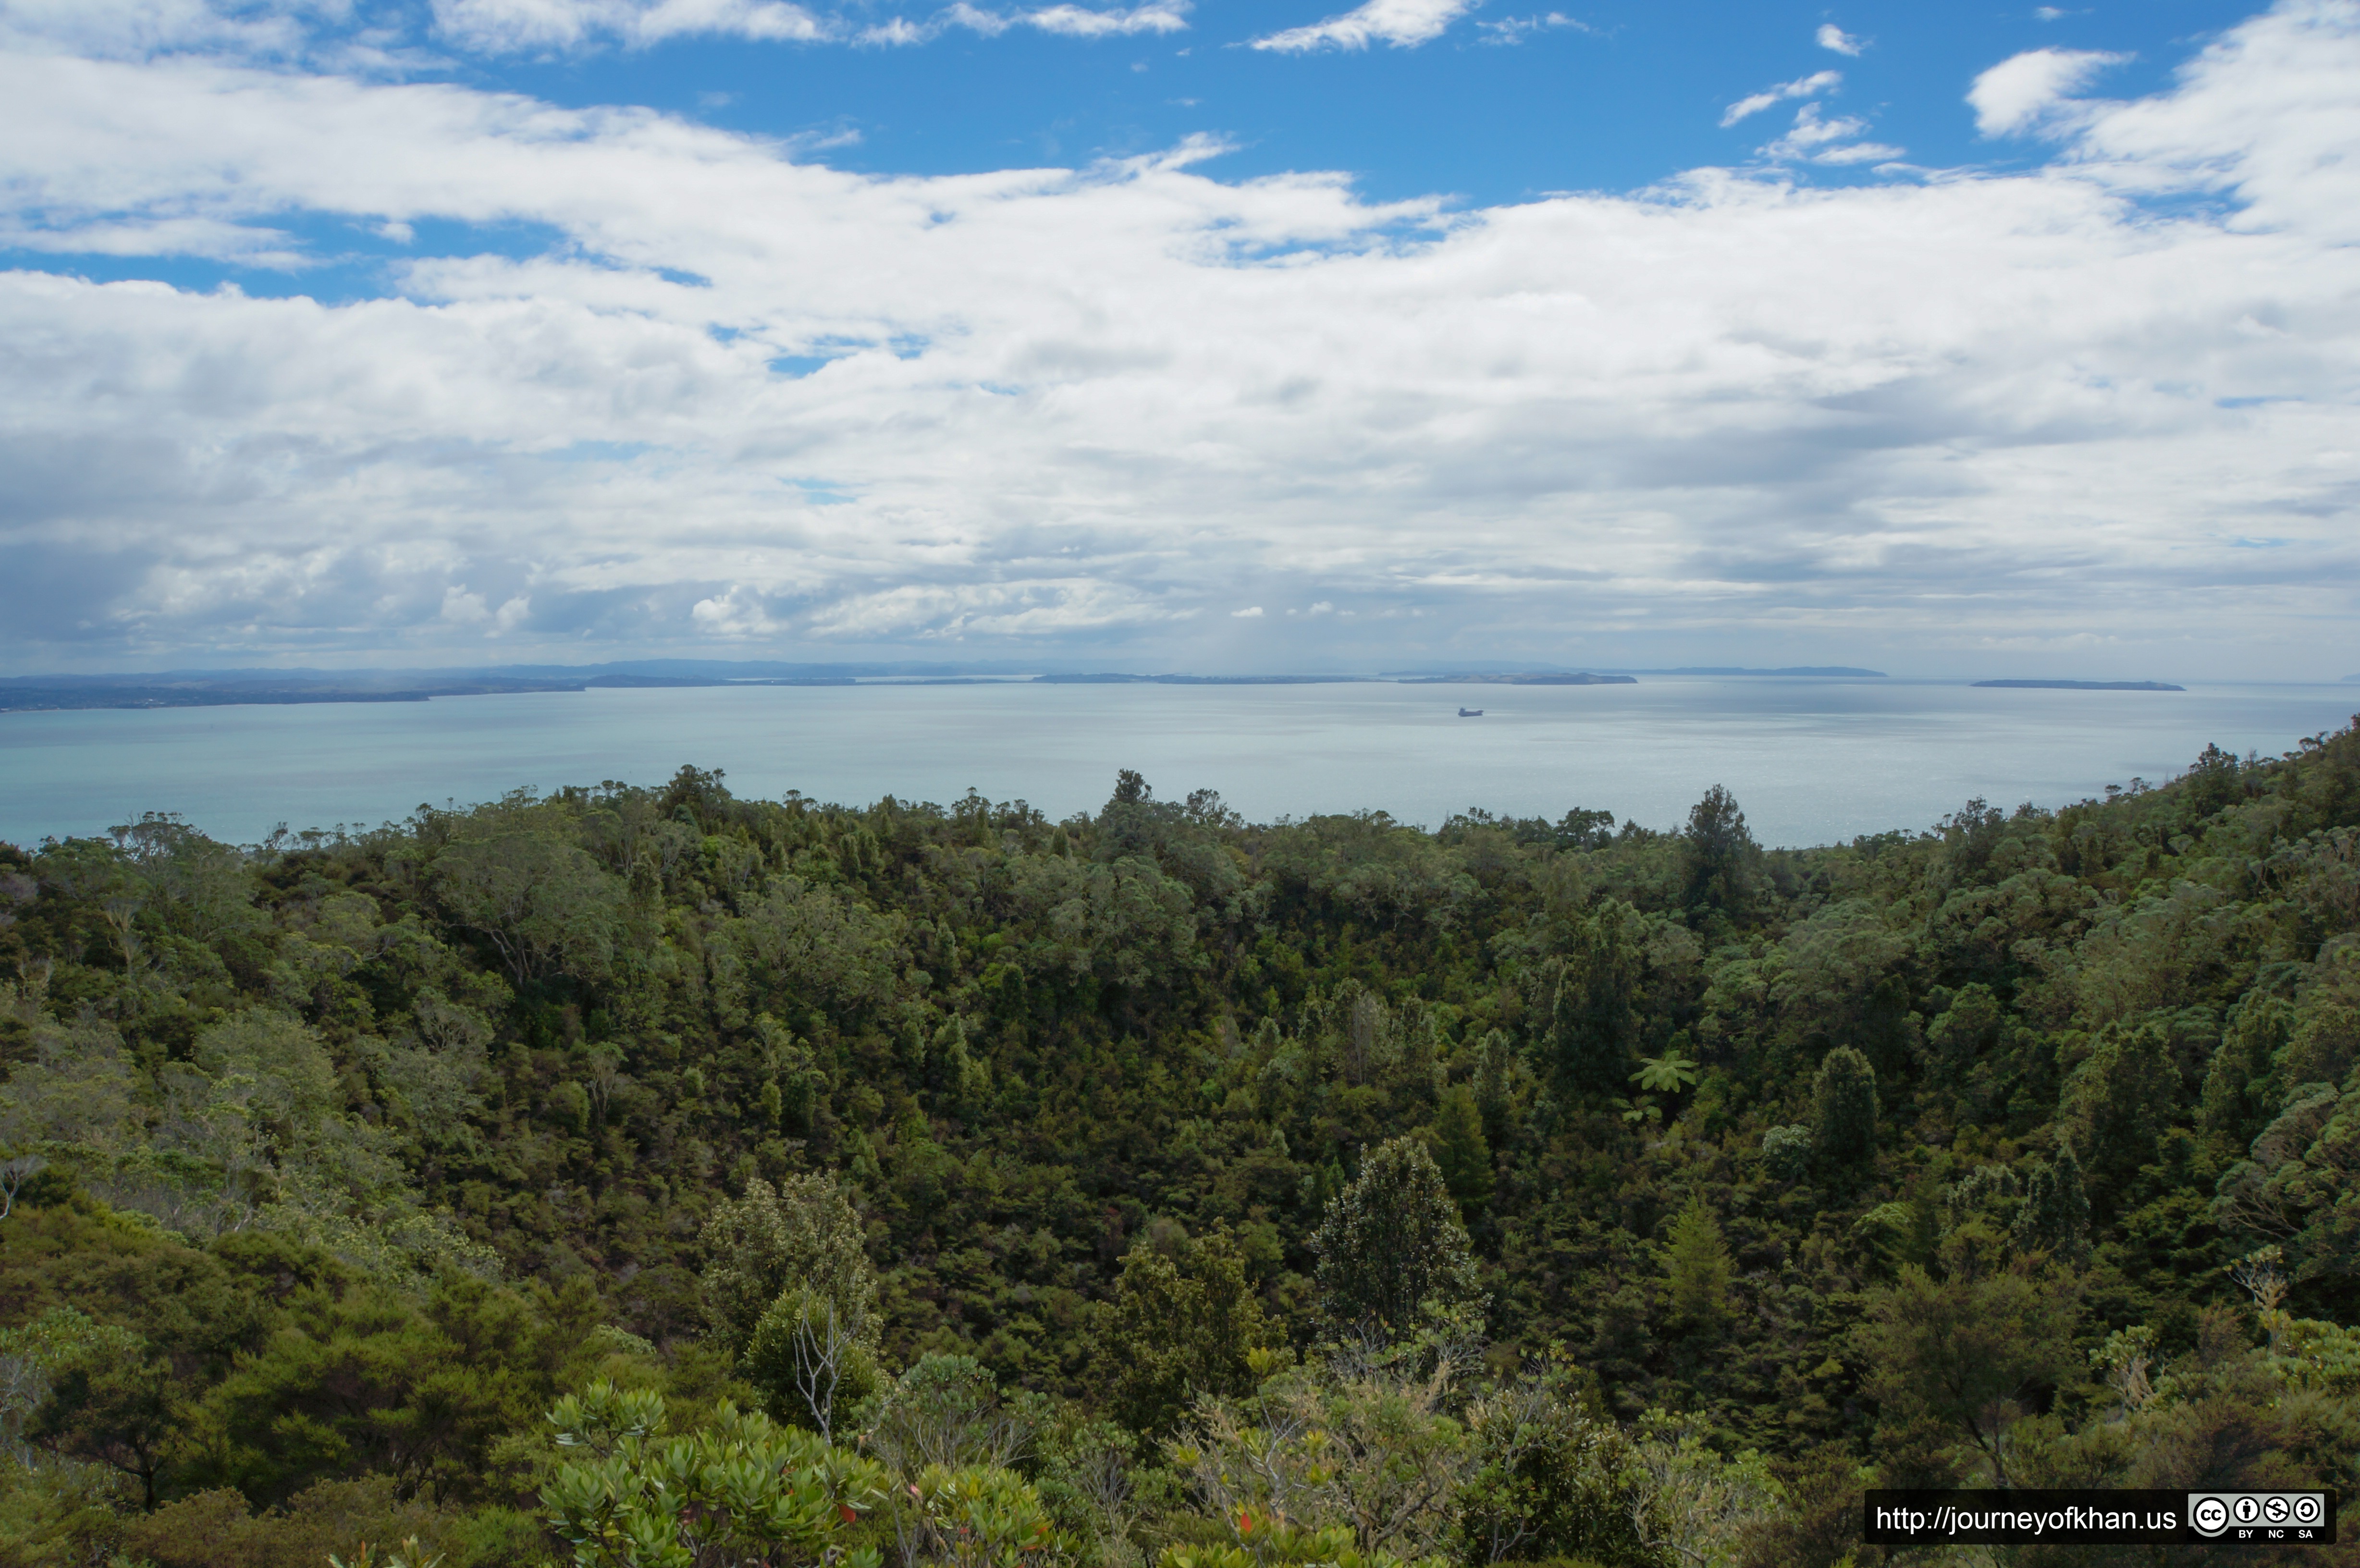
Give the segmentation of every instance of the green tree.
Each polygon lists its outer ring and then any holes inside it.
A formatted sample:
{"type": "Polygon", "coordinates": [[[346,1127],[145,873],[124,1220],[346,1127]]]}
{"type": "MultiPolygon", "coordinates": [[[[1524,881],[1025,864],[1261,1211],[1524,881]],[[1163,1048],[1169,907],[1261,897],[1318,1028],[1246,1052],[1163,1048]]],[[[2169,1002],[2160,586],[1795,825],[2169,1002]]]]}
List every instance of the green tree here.
{"type": "Polygon", "coordinates": [[[1462,1216],[1471,1221],[1491,1196],[1494,1186],[1493,1160],[1475,1089],[1464,1083],[1448,1088],[1440,1097],[1433,1130],[1434,1153],[1450,1194],[1459,1203],[1462,1216]]]}
{"type": "Polygon", "coordinates": [[[2089,1247],[2090,1204],[2081,1175],[2080,1165],[2070,1145],[2060,1145],[2053,1160],[2035,1166],[2026,1183],[2025,1197],[2015,1225],[2014,1236],[2019,1249],[2044,1251],[2071,1262],[2085,1260],[2089,1247]]]}
{"type": "Polygon", "coordinates": [[[1859,1165],[1874,1155],[1879,1104],[1874,1071],[1861,1051],[1841,1045],[1827,1053],[1813,1080],[1811,1138],[1815,1154],[1832,1168],[1842,1170],[1859,1165]]]}
{"type": "Polygon", "coordinates": [[[355,1472],[385,1474],[405,1498],[429,1491],[446,1499],[471,1499],[494,1483],[492,1453],[505,1435],[529,1427],[559,1388],[596,1356],[597,1299],[585,1279],[558,1292],[535,1284],[529,1294],[454,1274],[437,1281],[422,1301],[386,1286],[345,1281],[299,1288],[288,1297],[274,1332],[204,1397],[205,1423],[212,1441],[191,1471],[206,1484],[231,1484],[259,1502],[279,1503],[318,1480],[355,1472]]]}
{"type": "Polygon", "coordinates": [[[525,811],[491,812],[465,823],[432,860],[432,885],[448,920],[489,942],[519,986],[563,974],[595,978],[609,963],[628,890],[624,879],[602,869],[592,856],[525,811]]]}
{"type": "MultiPolygon", "coordinates": [[[[1345,1552],[1416,1560],[1441,1554],[1456,1524],[1456,1496],[1475,1469],[1478,1450],[1454,1411],[1462,1407],[1447,1363],[1428,1373],[1413,1359],[1346,1356],[1327,1366],[1280,1371],[1246,1399],[1201,1400],[1191,1425],[1167,1451],[1201,1510],[1220,1519],[1227,1538],[1247,1552],[1247,1563],[1330,1563],[1349,1568],[1345,1552]],[[1315,1543],[1297,1535],[1332,1531],[1338,1534],[1315,1543]]],[[[1203,1568],[1246,1568],[1246,1563],[1207,1563],[1203,1568]]]]}
{"type": "Polygon", "coordinates": [[[1587,1377],[1560,1349],[1541,1361],[1538,1368],[1480,1396],[1470,1408],[1467,1420],[1474,1452],[1474,1471],[1458,1489],[1457,1559],[1466,1568],[1486,1568],[1504,1561],[1540,1562],[1562,1559],[1633,1568],[1669,1568],[1669,1554],[1646,1545],[1637,1516],[1644,1513],[1632,1447],[1619,1428],[1586,1407],[1587,1377]]]}
{"type": "Polygon", "coordinates": [[[1872,1292],[1860,1335],[1872,1369],[1868,1386],[1888,1420],[1922,1413],[1972,1443],[1990,1466],[1995,1486],[2009,1486],[2006,1437],[2035,1389],[2060,1379],[2075,1362],[2073,1340],[2078,1309],[2068,1277],[2012,1270],[1978,1279],[1938,1281],[1916,1264],[1904,1264],[1896,1285],[1872,1292]]]}
{"type": "Polygon", "coordinates": [[[1706,907],[1733,913],[1745,908],[1752,898],[1757,878],[1760,853],[1736,800],[1722,785],[1713,785],[1692,809],[1680,842],[1686,902],[1690,908],[1706,907]]]}
{"type": "Polygon", "coordinates": [[[1636,1006],[1644,966],[1644,920],[1632,906],[1609,898],[1579,924],[1564,962],[1550,1016],[1546,1049],[1560,1092],[1570,1098],[1599,1098],[1622,1094],[1629,1079],[1632,1049],[1641,1024],[1636,1006]]]}
{"type": "Polygon", "coordinates": [[[2227,1146],[2228,1152],[2242,1156],[2255,1137],[2270,1122],[2276,1105],[2272,1091],[2278,1081],[2273,1072],[2275,1059],[2287,1044],[2297,1021],[2296,1008],[2287,998],[2251,996],[2233,1010],[2221,1043],[2209,1063],[2201,1096],[2200,1125],[2227,1146]]]}
{"type": "Polygon", "coordinates": [[[934,1353],[923,1356],[888,1387],[866,1438],[869,1448],[904,1485],[917,1482],[930,1470],[954,1471],[975,1467],[1003,1467],[1015,1461],[1029,1436],[1029,1423],[1002,1400],[995,1377],[972,1357],[934,1353]]]}
{"type": "Polygon", "coordinates": [[[884,1380],[873,1338],[862,1339],[826,1293],[807,1283],[788,1286],[759,1322],[739,1363],[739,1372],[762,1391],[767,1411],[777,1419],[817,1432],[825,1439],[833,1439],[841,1413],[857,1408],[879,1391],[884,1380]]]}
{"type": "Polygon", "coordinates": [[[1006,1468],[978,1465],[957,1468],[930,1467],[909,1490],[914,1501],[916,1556],[941,1568],[1056,1568],[1073,1557],[1072,1542],[1056,1528],[1032,1484],[1006,1468]]]}
{"type": "Polygon", "coordinates": [[[21,1427],[22,1436],[35,1446],[64,1457],[107,1466],[137,1485],[143,1508],[153,1510],[158,1503],[160,1477],[186,1444],[192,1414],[169,1363],[136,1334],[118,1327],[92,1323],[76,1313],[71,1320],[52,1316],[38,1326],[27,1345],[27,1359],[45,1396],[21,1427]]]}
{"type": "Polygon", "coordinates": [[[661,1438],[666,1402],[653,1391],[623,1391],[602,1380],[560,1400],[549,1415],[559,1446],[584,1454],[557,1467],[541,1494],[550,1528],[573,1546],[574,1568],[735,1568],[770,1564],[881,1568],[876,1547],[841,1545],[848,1528],[884,1500],[884,1475],[876,1462],[836,1449],[814,1434],[774,1425],[759,1413],[741,1413],[725,1401],[690,1434],[661,1438]]]}
{"type": "Polygon", "coordinates": [[[1665,1255],[1666,1270],[1666,1298],[1672,1322],[1698,1330],[1713,1330],[1724,1325],[1729,1315],[1728,1290],[1733,1273],[1733,1264],[1716,1214],[1701,1192],[1693,1195],[1672,1222],[1665,1255]]]}
{"type": "Polygon", "coordinates": [[[1389,1340],[1413,1332],[1424,1308],[1480,1310],[1482,1298],[1469,1238],[1442,1173],[1422,1140],[1404,1136],[1385,1142],[1364,1157],[1358,1177],[1328,1206],[1322,1225],[1313,1239],[1322,1308],[1331,1333],[1366,1332],[1389,1340]]]}
{"type": "Polygon", "coordinates": [[[1487,1138],[1493,1145],[1505,1141],[1510,1132],[1510,1122],[1514,1107],[1516,1063],[1513,1045],[1506,1032],[1494,1028],[1486,1033],[1478,1049],[1473,1086],[1487,1138]]]}
{"type": "Polygon", "coordinates": [[[844,1337],[874,1350],[879,1332],[876,1280],[864,1249],[865,1232],[841,1186],[826,1174],[791,1175],[777,1186],[757,1176],[748,1181],[742,1198],[716,1205],[699,1237],[707,1260],[703,1278],[705,1313],[725,1343],[736,1351],[747,1346],[762,1320],[790,1289],[807,1287],[817,1293],[823,1311],[832,1310],[844,1337]]]}
{"type": "Polygon", "coordinates": [[[1157,1438],[1169,1434],[1197,1395],[1242,1393],[1253,1385],[1250,1356],[1278,1337],[1245,1273],[1243,1258],[1228,1231],[1217,1229],[1169,1256],[1143,1241],[1126,1255],[1100,1337],[1115,1416],[1131,1429],[1157,1438]]]}
{"type": "Polygon", "coordinates": [[[2074,1146],[2094,1201],[2110,1211],[2130,1198],[2140,1179],[2140,1168],[2156,1161],[2159,1136],[2176,1116],[2181,1089],[2166,1028],[2147,1022],[2130,1029],[2112,1026],[2101,1032],[2090,1056],[2067,1082],[2059,1114],[2068,1140],[2074,1146]]]}

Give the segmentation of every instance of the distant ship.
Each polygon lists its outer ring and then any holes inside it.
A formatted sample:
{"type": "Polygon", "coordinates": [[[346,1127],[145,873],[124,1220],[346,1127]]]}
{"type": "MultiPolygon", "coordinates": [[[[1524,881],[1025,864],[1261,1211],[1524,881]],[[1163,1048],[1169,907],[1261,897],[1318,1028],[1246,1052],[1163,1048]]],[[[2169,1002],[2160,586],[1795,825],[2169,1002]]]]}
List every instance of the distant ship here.
{"type": "Polygon", "coordinates": [[[1458,716],[1464,718],[1483,716],[1483,709],[1471,709],[1462,706],[1458,709],[1458,716]]]}

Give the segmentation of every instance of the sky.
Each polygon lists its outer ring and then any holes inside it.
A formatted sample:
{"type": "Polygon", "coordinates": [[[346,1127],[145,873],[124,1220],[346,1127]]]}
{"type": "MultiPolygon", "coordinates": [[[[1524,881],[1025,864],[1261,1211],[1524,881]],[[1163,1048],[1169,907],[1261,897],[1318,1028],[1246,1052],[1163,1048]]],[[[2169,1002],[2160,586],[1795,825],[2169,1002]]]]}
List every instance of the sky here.
{"type": "Polygon", "coordinates": [[[0,674],[235,666],[484,665],[642,658],[1009,660],[1054,667],[1263,673],[1492,660],[1571,666],[1845,663],[1933,677],[2335,680],[2360,667],[2360,3],[1994,5],[1293,0],[910,5],[855,0],[0,0],[0,674]]]}

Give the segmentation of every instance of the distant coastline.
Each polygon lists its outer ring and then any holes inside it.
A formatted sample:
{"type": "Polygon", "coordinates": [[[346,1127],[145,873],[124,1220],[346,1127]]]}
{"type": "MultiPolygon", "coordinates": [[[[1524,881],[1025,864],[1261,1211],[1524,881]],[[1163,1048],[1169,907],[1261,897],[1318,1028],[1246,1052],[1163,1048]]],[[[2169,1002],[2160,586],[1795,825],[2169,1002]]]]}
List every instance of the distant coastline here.
{"type": "MultiPolygon", "coordinates": [[[[438,698],[622,689],[685,689],[750,685],[845,688],[873,685],[1143,685],[1226,687],[1358,684],[1554,686],[1630,685],[1645,677],[1885,681],[1885,671],[1850,666],[1686,666],[1576,670],[1546,665],[1452,663],[1380,670],[1374,674],[1288,673],[1249,675],[1043,670],[1008,661],[959,663],[851,662],[830,664],[664,659],[577,666],[526,665],[447,670],[202,670],[0,678],[0,713],[332,703],[423,702],[438,698]]],[[[2185,687],[2163,681],[1997,679],[1970,683],[1990,689],[2180,692],[2185,687]]]]}
{"type": "Polygon", "coordinates": [[[2180,685],[2155,681],[2095,681],[2067,680],[2010,679],[1976,681],[1971,684],[1979,688],[2033,690],[2122,691],[2181,692],[2187,689],[2180,685]]]}
{"type": "Polygon", "coordinates": [[[836,687],[890,685],[1158,685],[1198,687],[1461,683],[1559,686],[1636,684],[1631,672],[1582,672],[1539,667],[1348,674],[1211,675],[1103,671],[1046,671],[1005,664],[849,663],[832,665],[665,659],[574,667],[530,665],[434,670],[222,670],[0,678],[0,713],[343,703],[424,702],[437,698],[631,689],[683,689],[741,686],[836,687]]]}
{"type": "Polygon", "coordinates": [[[1095,673],[1087,674],[1043,674],[1032,677],[1032,684],[1152,684],[1197,686],[1250,686],[1368,683],[1376,678],[1363,676],[1334,675],[1203,676],[1176,674],[1144,675],[1123,673],[1095,673]]]}
{"type": "MultiPolygon", "coordinates": [[[[1829,666],[1763,668],[1752,667],[1678,667],[1644,668],[1595,666],[1595,675],[1622,677],[1674,676],[1889,679],[1885,671],[1853,667],[1829,666]]],[[[1453,665],[1379,672],[1382,679],[1482,678],[1513,673],[1505,666],[1453,665]]],[[[1523,670],[1529,674],[1572,674],[1576,672],[1534,664],[1523,670]]]]}
{"type": "Polygon", "coordinates": [[[1399,683],[1406,685],[1477,683],[1483,684],[1572,686],[1637,684],[1635,678],[1627,674],[1524,672],[1520,673],[1486,673],[1405,675],[1395,678],[1399,683]]]}
{"type": "Polygon", "coordinates": [[[582,691],[593,689],[688,688],[729,685],[796,686],[853,686],[859,682],[849,677],[704,679],[606,673],[575,680],[499,679],[496,678],[429,681],[405,685],[326,681],[155,681],[146,683],[93,679],[66,681],[31,678],[0,680],[0,713],[108,709],[160,709],[237,705],[286,705],[328,703],[422,702],[440,697],[582,691]]]}

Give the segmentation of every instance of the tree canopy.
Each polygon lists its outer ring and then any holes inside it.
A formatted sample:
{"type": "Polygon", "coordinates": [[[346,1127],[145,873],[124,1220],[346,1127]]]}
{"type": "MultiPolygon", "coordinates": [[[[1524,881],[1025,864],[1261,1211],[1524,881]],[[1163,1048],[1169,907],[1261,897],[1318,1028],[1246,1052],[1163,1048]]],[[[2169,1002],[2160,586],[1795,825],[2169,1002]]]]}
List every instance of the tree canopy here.
{"type": "Polygon", "coordinates": [[[371,1563],[728,1562],[793,1552],[1123,1568],[1426,1561],[1866,1564],[1856,1531],[1863,1485],[2340,1486],[2360,1475],[2360,735],[2346,729],[2271,758],[2206,752],[2184,777],[2050,810],[1969,803],[1924,830],[1767,851],[1721,789],[1662,833],[1587,806],[1529,820],[1473,811],[1420,828],[1370,811],[1263,824],[1129,774],[1099,811],[1053,822],[1022,802],[741,799],[716,771],[514,796],[386,825],[225,846],[162,814],[93,838],[0,848],[0,1564],[130,1563],[371,1563]]]}

